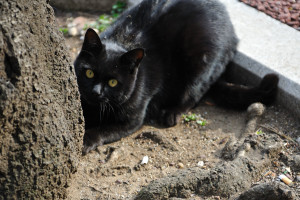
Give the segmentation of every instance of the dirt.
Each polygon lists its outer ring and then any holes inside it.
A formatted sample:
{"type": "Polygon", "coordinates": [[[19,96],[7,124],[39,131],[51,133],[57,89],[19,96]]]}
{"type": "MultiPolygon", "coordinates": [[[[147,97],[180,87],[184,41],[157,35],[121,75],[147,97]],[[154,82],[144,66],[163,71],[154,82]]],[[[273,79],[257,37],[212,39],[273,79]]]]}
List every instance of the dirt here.
{"type": "Polygon", "coordinates": [[[294,28],[299,31],[300,31],[300,0],[239,0],[242,2],[259,10],[260,11],[265,13],[273,18],[278,20],[294,28]]]}
{"type": "MultiPolygon", "coordinates": [[[[81,158],[79,167],[68,189],[70,199],[176,199],[180,198],[193,199],[226,199],[238,197],[242,193],[240,200],[254,195],[258,199],[264,195],[266,189],[271,199],[298,199],[300,192],[300,183],[296,179],[300,172],[300,162],[296,156],[300,155],[299,146],[295,139],[300,137],[300,126],[295,117],[281,106],[276,105],[266,108],[265,114],[257,120],[254,132],[248,135],[240,143],[242,148],[236,147],[237,154],[230,159],[224,157],[224,147],[234,138],[238,138],[245,131],[248,119],[246,111],[237,111],[221,108],[215,105],[206,96],[197,107],[189,112],[206,121],[204,126],[192,121],[187,123],[183,121],[176,126],[165,130],[149,126],[145,126],[135,133],[117,142],[99,147],[94,151],[81,158]],[[291,185],[287,185],[278,179],[279,175],[284,173],[295,182],[291,185]],[[242,149],[248,145],[245,155],[240,156],[242,149]],[[147,155],[149,161],[145,164],[141,164],[147,155]]],[[[74,60],[80,49],[82,42],[78,37],[66,37],[66,43],[74,60]]],[[[60,26],[65,25],[67,17],[75,17],[82,14],[75,13],[57,16],[60,26]]]]}
{"type": "MultiPolygon", "coordinates": [[[[201,102],[199,106],[191,112],[201,116],[207,120],[207,125],[201,126],[194,122],[186,123],[182,123],[172,128],[164,129],[160,129],[146,126],[132,135],[117,142],[99,147],[96,151],[92,152],[81,159],[79,168],[69,189],[69,199],[133,199],[143,187],[149,185],[151,181],[167,177],[179,171],[191,168],[198,168],[208,171],[224,163],[224,159],[221,158],[221,152],[227,141],[241,133],[245,129],[246,112],[239,112],[220,108],[201,102]],[[144,156],[149,156],[149,163],[140,166],[140,164],[144,156]],[[198,166],[198,165],[203,160],[204,166],[198,166]]],[[[273,127],[294,138],[300,135],[300,128],[294,118],[290,117],[286,111],[279,106],[267,108],[266,113],[258,124],[273,127]]],[[[286,167],[290,167],[289,163],[285,163],[276,157],[259,173],[249,182],[245,179],[245,174],[241,174],[242,184],[250,187],[259,183],[275,181],[278,175],[282,174],[286,167]],[[263,175],[270,171],[275,174],[273,177],[263,175]]],[[[280,138],[273,132],[263,129],[263,133],[259,136],[261,140],[265,138],[269,139],[268,144],[273,145],[277,144],[283,147],[279,152],[282,156],[291,157],[295,154],[299,154],[299,150],[298,145],[284,138],[280,138]]],[[[201,196],[202,192],[193,191],[184,196],[190,199],[208,199],[218,194],[201,196]]],[[[300,191],[299,182],[290,188],[300,191]]],[[[225,193],[219,198],[226,199],[231,195],[225,193]]],[[[295,179],[296,173],[292,169],[291,178],[295,179]]],[[[249,158],[256,159],[258,154],[253,154],[249,158]]],[[[247,188],[241,188],[240,193],[247,188]]],[[[233,177],[234,180],[239,177],[233,177]]],[[[234,170],[241,169],[240,167],[234,170]]]]}

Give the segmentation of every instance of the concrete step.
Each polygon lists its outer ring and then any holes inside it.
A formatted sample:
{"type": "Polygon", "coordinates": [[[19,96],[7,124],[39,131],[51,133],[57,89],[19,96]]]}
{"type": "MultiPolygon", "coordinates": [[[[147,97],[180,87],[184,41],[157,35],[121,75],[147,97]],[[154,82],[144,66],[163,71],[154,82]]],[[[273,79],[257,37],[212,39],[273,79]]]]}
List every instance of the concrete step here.
{"type": "Polygon", "coordinates": [[[274,73],[278,74],[280,78],[279,85],[279,91],[277,99],[278,103],[284,106],[293,112],[298,116],[300,116],[300,32],[278,21],[259,11],[236,0],[220,0],[226,6],[229,13],[237,35],[240,40],[237,54],[234,59],[235,67],[232,67],[231,71],[236,77],[254,84],[258,82],[263,76],[269,73],[274,73]]]}

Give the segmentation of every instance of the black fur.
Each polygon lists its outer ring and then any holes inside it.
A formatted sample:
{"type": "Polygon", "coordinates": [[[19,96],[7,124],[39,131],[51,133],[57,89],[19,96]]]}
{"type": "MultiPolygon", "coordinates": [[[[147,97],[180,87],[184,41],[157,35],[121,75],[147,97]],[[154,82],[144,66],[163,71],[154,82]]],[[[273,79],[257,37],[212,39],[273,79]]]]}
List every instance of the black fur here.
{"type": "Polygon", "coordinates": [[[266,105],[270,105],[275,99],[277,94],[278,76],[274,74],[269,74],[264,77],[259,85],[255,87],[244,86],[235,84],[229,83],[223,80],[219,80],[214,84],[210,90],[209,94],[213,97],[214,101],[219,105],[236,109],[245,109],[251,104],[255,102],[260,102],[266,105]]]}
{"type": "MultiPolygon", "coordinates": [[[[223,5],[216,0],[145,0],[124,13],[108,30],[101,34],[100,38],[91,28],[87,31],[82,49],[75,62],[75,66],[86,125],[86,132],[84,138],[84,153],[88,152],[97,146],[115,141],[132,133],[138,129],[145,123],[168,127],[176,125],[180,114],[187,111],[195,106],[213,83],[214,84],[224,71],[227,64],[234,56],[238,42],[228,15],[223,5]],[[116,87],[110,87],[108,83],[111,79],[119,81],[116,87]],[[94,72],[94,78],[87,78],[86,73],[88,68],[94,72]]],[[[263,90],[274,87],[266,81],[259,88],[263,90]]],[[[228,90],[233,93],[239,89],[228,90]]],[[[228,88],[221,84],[224,91],[228,88]]]]}

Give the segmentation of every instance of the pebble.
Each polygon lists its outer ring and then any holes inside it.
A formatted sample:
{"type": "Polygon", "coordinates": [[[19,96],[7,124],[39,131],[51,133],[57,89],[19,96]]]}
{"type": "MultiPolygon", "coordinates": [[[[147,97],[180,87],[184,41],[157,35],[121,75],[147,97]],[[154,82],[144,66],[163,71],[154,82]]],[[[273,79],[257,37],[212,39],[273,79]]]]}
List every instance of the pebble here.
{"type": "Polygon", "coordinates": [[[149,157],[148,156],[144,156],[141,162],[141,165],[146,164],[148,163],[149,159],[149,157]]]}
{"type": "Polygon", "coordinates": [[[78,30],[82,30],[86,24],[93,23],[88,21],[90,20],[84,17],[80,16],[75,18],[74,18],[73,22],[71,23],[75,25],[78,30]]]}
{"type": "Polygon", "coordinates": [[[296,178],[297,182],[300,182],[300,175],[297,175],[296,178]]]}
{"type": "Polygon", "coordinates": [[[245,143],[244,149],[247,153],[251,148],[251,144],[249,143],[245,143]]]}
{"type": "Polygon", "coordinates": [[[183,167],[184,169],[184,164],[182,163],[178,163],[178,168],[182,169],[183,167]]]}
{"type": "Polygon", "coordinates": [[[290,167],[286,167],[285,170],[290,173],[291,173],[291,171],[290,167]]]}
{"type": "Polygon", "coordinates": [[[299,136],[296,140],[300,146],[300,138],[299,136]]]}
{"type": "Polygon", "coordinates": [[[280,21],[297,29],[300,27],[300,20],[299,16],[300,10],[300,1],[292,0],[280,0],[282,1],[274,0],[239,0],[263,12],[280,21]]]}
{"type": "Polygon", "coordinates": [[[71,36],[78,36],[79,34],[79,32],[76,27],[72,27],[68,29],[68,34],[71,36]]]}
{"type": "Polygon", "coordinates": [[[203,161],[199,161],[197,164],[198,167],[203,167],[204,166],[204,162],[203,161]]]}

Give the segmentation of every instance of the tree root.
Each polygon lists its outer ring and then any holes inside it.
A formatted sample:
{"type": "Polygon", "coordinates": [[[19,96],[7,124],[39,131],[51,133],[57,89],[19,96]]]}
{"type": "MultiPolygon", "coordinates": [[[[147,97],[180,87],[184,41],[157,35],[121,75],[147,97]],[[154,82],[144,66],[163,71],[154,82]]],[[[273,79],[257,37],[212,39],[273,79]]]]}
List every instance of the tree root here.
{"type": "Polygon", "coordinates": [[[295,199],[294,193],[287,191],[285,186],[281,184],[264,184],[250,188],[253,182],[257,181],[257,179],[271,164],[272,160],[277,159],[282,148],[280,144],[273,144],[268,135],[266,137],[258,139],[258,135],[254,134],[259,117],[264,113],[264,106],[261,104],[253,104],[248,109],[248,118],[245,129],[238,139],[229,141],[223,150],[222,156],[225,160],[215,167],[209,170],[202,169],[197,167],[178,171],[172,175],[164,178],[153,181],[139,192],[135,199],[140,200],[154,199],[187,198],[191,197],[191,194],[197,194],[203,196],[217,196],[229,198],[238,193],[245,191],[238,199],[250,199],[251,194],[255,199],[295,199]],[[246,156],[251,153],[251,157],[246,156]],[[267,191],[265,194],[263,190],[267,191]],[[268,194],[270,196],[263,196],[268,194]]]}

